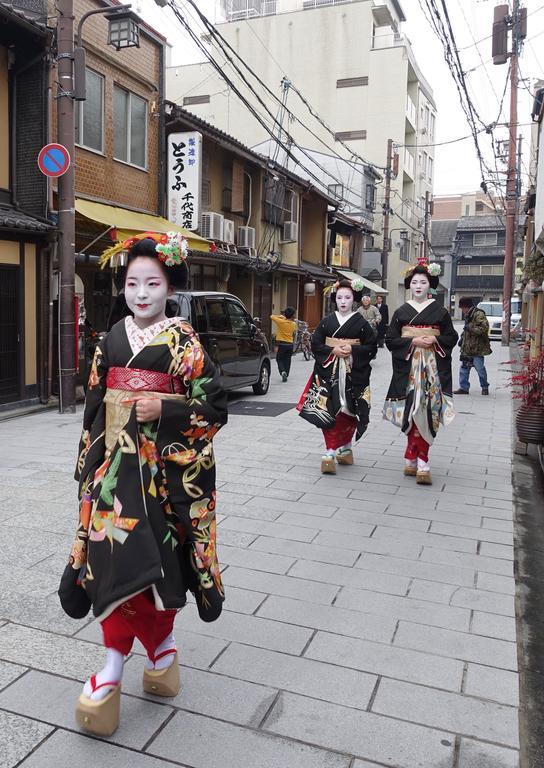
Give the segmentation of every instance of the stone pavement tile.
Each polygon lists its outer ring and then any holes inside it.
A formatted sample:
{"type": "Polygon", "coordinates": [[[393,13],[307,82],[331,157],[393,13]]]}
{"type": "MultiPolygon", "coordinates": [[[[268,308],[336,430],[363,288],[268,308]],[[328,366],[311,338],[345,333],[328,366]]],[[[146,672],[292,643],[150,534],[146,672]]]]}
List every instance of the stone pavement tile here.
{"type": "Polygon", "coordinates": [[[75,639],[14,624],[6,624],[0,628],[0,655],[2,659],[53,674],[67,675],[79,680],[84,680],[99,669],[105,659],[105,650],[99,650],[94,646],[80,639],[75,639]]]}
{"type": "Polygon", "coordinates": [[[288,527],[282,524],[281,518],[276,522],[271,522],[242,517],[229,516],[222,522],[220,530],[232,530],[249,532],[264,536],[275,537],[279,539],[285,539],[300,542],[311,542],[319,532],[317,527],[312,528],[293,525],[288,527]]]}
{"type": "Polygon", "coordinates": [[[392,494],[382,490],[388,487],[379,485],[380,491],[365,489],[365,485],[363,482],[361,489],[354,490],[350,493],[348,498],[351,500],[358,500],[372,502],[379,502],[386,503],[391,502],[391,500],[401,498],[396,494],[392,494]]]}
{"type": "Polygon", "coordinates": [[[220,499],[222,494],[227,491],[230,494],[249,494],[252,496],[265,497],[283,500],[296,501],[301,497],[303,491],[298,492],[285,490],[279,488],[260,486],[262,485],[251,485],[242,482],[242,478],[238,478],[241,483],[232,482],[226,483],[221,490],[221,495],[218,493],[218,499],[220,499]]]}
{"type": "Polygon", "coordinates": [[[498,499],[484,495],[482,507],[490,510],[497,509],[501,509],[512,513],[512,502],[507,500],[498,499]]]}
{"type": "Polygon", "coordinates": [[[0,711],[0,768],[13,768],[18,765],[28,753],[32,752],[41,741],[54,730],[51,726],[41,723],[6,712],[0,711]]]}
{"type": "Polygon", "coordinates": [[[461,537],[473,539],[477,541],[482,541],[510,545],[512,544],[512,533],[500,531],[488,528],[478,527],[435,521],[433,521],[429,532],[461,537]]]}
{"type": "MultiPolygon", "coordinates": [[[[266,594],[255,591],[238,588],[233,586],[226,592],[224,608],[229,611],[250,615],[254,613],[261,604],[266,598],[266,594]]],[[[191,594],[190,601],[194,603],[194,599],[191,594]]]]}
{"type": "Polygon", "coordinates": [[[203,635],[279,651],[296,655],[301,654],[313,632],[306,628],[283,624],[254,616],[224,612],[218,620],[212,623],[202,622],[195,611],[184,616],[183,628],[203,635]]]}
{"type": "Polygon", "coordinates": [[[426,625],[462,631],[468,631],[470,618],[470,610],[463,608],[453,607],[405,597],[377,593],[377,592],[346,588],[341,591],[335,602],[336,606],[367,613],[391,617],[401,620],[413,622],[419,625],[426,625]]]}
{"type": "MultiPolygon", "coordinates": [[[[256,509],[273,510],[278,512],[278,517],[283,513],[299,513],[301,506],[299,502],[291,502],[261,497],[257,497],[249,501],[240,512],[240,515],[244,514],[246,509],[256,509]]],[[[332,516],[338,507],[334,499],[320,497],[305,513],[321,518],[326,518],[332,516]]],[[[298,525],[304,525],[301,521],[298,525]]]]}
{"type": "Polygon", "coordinates": [[[398,646],[435,654],[446,657],[479,663],[513,671],[517,671],[517,658],[516,645],[507,641],[484,637],[472,634],[410,623],[405,621],[401,621],[393,643],[398,646]]]}
{"type": "Polygon", "coordinates": [[[229,504],[242,505],[244,504],[252,498],[252,494],[244,493],[236,493],[229,491],[224,486],[221,490],[217,495],[218,510],[221,504],[225,503],[229,504]]]}
{"type": "Polygon", "coordinates": [[[320,486],[321,480],[314,482],[310,479],[306,479],[305,481],[284,479],[274,481],[272,487],[289,491],[299,491],[300,495],[305,494],[317,494],[326,497],[333,497],[334,499],[347,498],[353,487],[360,484],[353,482],[343,482],[339,480],[336,489],[329,485],[320,486]]]}
{"type": "MultiPolygon", "coordinates": [[[[241,472],[236,471],[236,474],[244,473],[249,468],[259,469],[263,468],[263,463],[261,459],[255,458],[248,456],[233,456],[227,453],[224,457],[220,455],[216,449],[219,459],[217,463],[221,465],[224,470],[228,467],[232,467],[241,472]]],[[[288,472],[295,463],[294,459],[293,461],[275,462],[272,467],[278,471],[288,472]]],[[[244,443],[247,444],[247,436],[244,443]]]]}
{"type": "Polygon", "coordinates": [[[486,497],[486,499],[504,500],[504,501],[512,503],[512,493],[513,495],[512,485],[508,488],[501,489],[491,488],[487,487],[485,491],[482,495],[486,497]]]}
{"type": "Polygon", "coordinates": [[[458,768],[518,768],[519,764],[519,754],[516,750],[504,748],[480,742],[462,738],[460,745],[459,759],[458,768]]]}
{"type": "MultiPolygon", "coordinates": [[[[378,493],[390,496],[395,495],[400,483],[394,485],[374,482],[370,471],[362,482],[354,482],[342,479],[342,487],[351,488],[352,491],[365,491],[368,493],[378,493]]],[[[316,485],[317,493],[329,493],[332,495],[337,481],[338,475],[334,477],[330,476],[324,476],[316,485]]]]}
{"type": "Polygon", "coordinates": [[[489,573],[494,573],[500,575],[512,575],[513,571],[513,566],[511,562],[505,560],[492,557],[483,556],[482,554],[476,555],[465,553],[447,551],[425,546],[421,554],[421,560],[434,563],[446,565],[448,564],[471,568],[489,573]]]}
{"type": "MultiPolygon", "coordinates": [[[[350,587],[355,590],[366,590],[361,598],[363,602],[366,595],[370,596],[374,592],[396,595],[405,595],[409,585],[409,581],[407,577],[390,574],[379,574],[354,568],[300,560],[289,570],[289,575],[297,577],[350,587]]],[[[377,595],[377,599],[381,599],[381,595],[377,595]]]]}
{"type": "Polygon", "coordinates": [[[499,669],[470,663],[467,667],[467,673],[464,686],[464,690],[467,694],[509,705],[515,707],[519,706],[519,682],[517,673],[499,669]]]}
{"type": "Polygon", "coordinates": [[[490,574],[483,572],[479,572],[477,576],[477,588],[481,590],[485,590],[494,592],[498,592],[507,595],[515,596],[515,590],[516,586],[514,577],[505,576],[501,576],[494,574],[490,574]]]}
{"type": "Polygon", "coordinates": [[[292,599],[273,596],[269,596],[266,601],[260,608],[257,615],[275,620],[326,631],[333,633],[386,643],[391,642],[397,623],[395,619],[368,615],[367,621],[361,621],[361,616],[356,612],[332,606],[321,606],[292,599]]]}
{"type": "Polygon", "coordinates": [[[293,577],[267,573],[233,566],[229,566],[224,572],[223,580],[228,589],[231,585],[243,587],[247,589],[254,589],[273,594],[319,604],[330,605],[338,593],[339,589],[338,585],[331,585],[293,577]]]}
{"type": "MultiPolygon", "coordinates": [[[[142,688],[142,678],[144,662],[140,657],[132,657],[125,665],[123,677],[123,691],[134,696],[141,697],[178,709],[182,709],[211,717],[226,718],[230,721],[242,725],[257,727],[271,706],[277,694],[276,689],[234,678],[232,672],[227,672],[231,677],[182,666],[180,670],[181,676],[181,688],[177,696],[166,699],[147,695],[142,688]]],[[[247,648],[243,646],[245,654],[247,648]]]]}
{"type": "Polygon", "coordinates": [[[510,616],[515,616],[514,596],[486,591],[479,589],[459,588],[452,598],[451,604],[472,609],[495,614],[510,616]]]}
{"type": "Polygon", "coordinates": [[[378,643],[318,631],[304,653],[305,657],[375,674],[460,692],[463,672],[463,665],[461,661],[401,648],[397,646],[378,643]]]}
{"type": "MultiPolygon", "coordinates": [[[[354,522],[349,520],[343,521],[340,524],[336,519],[327,517],[319,521],[319,527],[321,534],[326,531],[339,532],[346,534],[350,534],[346,539],[346,545],[352,534],[354,534],[360,538],[365,538],[370,536],[376,526],[363,523],[354,522]]],[[[290,512],[286,512],[276,521],[284,525],[288,531],[293,525],[313,528],[315,521],[312,526],[312,519],[309,515],[290,512]]]]}
{"type": "Polygon", "coordinates": [[[476,553],[477,542],[467,539],[446,535],[440,535],[435,533],[431,533],[404,531],[400,537],[398,532],[383,526],[378,526],[372,535],[372,538],[377,541],[394,538],[402,538],[403,542],[412,542],[421,546],[429,546],[446,550],[470,553],[476,553]]]}
{"type": "Polygon", "coordinates": [[[180,768],[172,763],[157,759],[150,756],[81,734],[58,730],[21,764],[21,768],[74,768],[75,765],[103,767],[128,768],[180,768]]]}
{"type": "MultiPolygon", "coordinates": [[[[452,491],[455,492],[465,490],[468,488],[480,489],[484,489],[486,486],[485,476],[475,477],[474,476],[460,479],[461,478],[452,478],[448,473],[445,477],[445,481],[442,489],[448,492],[452,491]]],[[[433,474],[433,480],[434,478],[434,472],[433,474]]]]}
{"type": "MultiPolygon", "coordinates": [[[[26,668],[16,664],[0,661],[0,691],[26,672],[26,668]]],[[[1,655],[1,648],[0,653],[1,655]]]]}
{"type": "Polygon", "coordinates": [[[276,689],[280,689],[358,709],[367,709],[378,678],[374,675],[301,657],[295,657],[284,654],[232,644],[213,666],[213,670],[229,676],[264,684],[276,689]]]}
{"type": "Polygon", "coordinates": [[[418,560],[412,560],[368,553],[363,553],[355,564],[357,568],[385,573],[392,573],[425,580],[461,586],[473,586],[475,575],[474,569],[423,562],[418,560]]]}
{"type": "Polygon", "coordinates": [[[386,509],[384,517],[391,515],[408,518],[417,519],[424,519],[429,527],[431,521],[444,522],[449,522],[460,526],[464,525],[479,526],[482,518],[481,513],[474,508],[465,507],[461,510],[454,511],[441,509],[430,506],[420,506],[409,507],[396,501],[394,504],[390,504],[386,509]],[[467,509],[474,510],[467,512],[467,509]]]}
{"type": "MultiPolygon", "coordinates": [[[[82,690],[81,682],[35,671],[31,671],[0,694],[0,708],[59,727],[77,730],[74,712],[75,704],[82,690]]],[[[120,727],[110,738],[112,742],[141,750],[172,712],[171,707],[122,694],[120,727]]]]}
{"type": "MultiPolygon", "coordinates": [[[[227,646],[227,642],[183,629],[185,616],[189,614],[185,610],[194,612],[193,606],[189,606],[177,617],[174,629],[180,659],[184,665],[201,669],[206,669],[227,646]]],[[[99,622],[95,621],[76,636],[102,646],[102,635],[99,622]]],[[[136,640],[133,647],[132,652],[138,655],[147,655],[142,645],[136,640]]],[[[96,673],[97,663],[95,660],[94,667],[88,674],[96,673]]],[[[69,672],[72,677],[77,676],[69,672]]],[[[78,675],[79,680],[83,678],[78,675]]]]}
{"type": "Polygon", "coordinates": [[[497,519],[499,518],[489,517],[484,517],[482,521],[482,527],[489,529],[499,530],[511,533],[513,533],[514,526],[513,525],[513,521],[509,520],[497,519]]]}
{"type": "Polygon", "coordinates": [[[498,743],[507,746],[517,748],[519,743],[518,736],[518,713],[516,707],[509,707],[492,702],[486,702],[456,693],[447,692],[393,680],[381,679],[372,708],[373,712],[407,721],[442,729],[472,737],[498,743]]]}
{"type": "Polygon", "coordinates": [[[225,517],[232,515],[260,520],[273,521],[279,517],[284,509],[271,509],[261,506],[253,506],[248,503],[241,505],[219,502],[217,510],[225,517]]]}
{"type": "Polygon", "coordinates": [[[453,764],[453,749],[454,737],[449,733],[401,722],[367,712],[360,712],[343,707],[290,694],[282,694],[263,727],[269,731],[369,759],[377,761],[382,765],[406,768],[417,768],[435,766],[450,768],[453,764]]]}
{"type": "Polygon", "coordinates": [[[181,711],[166,726],[148,748],[146,752],[168,759],[172,759],[191,766],[191,768],[256,768],[256,764],[260,768],[348,768],[351,760],[349,757],[236,725],[181,711]]]}
{"type": "Polygon", "coordinates": [[[480,552],[481,556],[491,557],[511,561],[513,561],[514,557],[513,546],[509,546],[482,541],[480,548],[480,552]]]}
{"type": "Polygon", "coordinates": [[[512,642],[516,642],[516,622],[514,618],[488,613],[474,611],[472,616],[471,631],[474,634],[502,639],[512,642]]]}
{"type": "Polygon", "coordinates": [[[218,551],[219,561],[225,565],[238,565],[248,568],[274,573],[285,574],[290,567],[294,564],[295,560],[284,556],[272,554],[262,553],[241,548],[228,546],[219,546],[218,551]]]}
{"type": "Polygon", "coordinates": [[[415,579],[411,585],[407,596],[413,599],[425,600],[433,602],[443,603],[449,606],[452,596],[459,587],[454,587],[456,586],[431,581],[415,579]]]}
{"type": "Polygon", "coordinates": [[[436,508],[439,510],[447,511],[455,513],[458,511],[460,513],[468,513],[472,512],[473,515],[482,516],[491,516],[495,518],[502,519],[512,520],[512,509],[504,510],[496,508],[485,507],[482,505],[477,507],[470,505],[461,505],[451,501],[440,499],[437,503],[436,508]]]}
{"type": "MultiPolygon", "coordinates": [[[[291,541],[284,539],[270,538],[272,537],[264,535],[257,538],[250,547],[251,550],[258,550],[263,552],[283,554],[314,561],[332,564],[345,564],[352,566],[358,558],[358,551],[347,551],[332,547],[327,547],[311,543],[302,543],[298,541],[291,541]]],[[[290,529],[287,526],[285,529],[287,535],[290,529]]]]}
{"type": "Polygon", "coordinates": [[[68,557],[71,545],[70,541],[74,537],[69,535],[58,535],[52,532],[43,530],[38,538],[34,529],[9,526],[3,526],[0,530],[0,566],[15,566],[23,568],[29,567],[51,554],[61,551],[66,552],[68,557]]]}
{"type": "Polygon", "coordinates": [[[369,512],[354,507],[349,509],[343,508],[339,508],[331,518],[335,520],[350,521],[375,525],[382,525],[393,528],[411,530],[427,531],[430,523],[428,520],[398,516],[377,511],[369,512]]]}

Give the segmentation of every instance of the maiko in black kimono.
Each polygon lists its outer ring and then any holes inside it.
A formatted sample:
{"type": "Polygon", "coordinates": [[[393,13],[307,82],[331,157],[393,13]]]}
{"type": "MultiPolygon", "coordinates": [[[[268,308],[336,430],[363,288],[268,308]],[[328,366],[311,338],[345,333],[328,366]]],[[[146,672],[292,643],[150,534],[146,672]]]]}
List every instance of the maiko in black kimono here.
{"type": "Polygon", "coordinates": [[[102,619],[131,597],[150,589],[157,610],[177,609],[185,605],[187,589],[193,591],[201,619],[211,622],[219,616],[224,596],[216,550],[214,435],[227,420],[227,400],[214,367],[189,324],[178,318],[165,319],[144,330],[146,337],[137,352],[127,331],[139,332],[131,317],[118,322],[97,348],[89,381],[76,477],[80,491],[80,524],[70,560],[72,568],[85,567],[82,584],[92,603],[94,615],[102,619]],[[132,402],[135,397],[159,397],[162,401],[161,419],[153,423],[138,423],[132,402]]]}
{"type": "Polygon", "coordinates": [[[299,404],[300,415],[311,423],[323,429],[327,448],[336,449],[351,442],[354,434],[356,440],[360,439],[366,430],[369,421],[371,360],[375,357],[377,350],[376,338],[370,326],[360,313],[355,312],[344,318],[337,312],[332,312],[320,322],[312,336],[312,349],[315,359],[314,371],[299,404]],[[352,345],[351,359],[342,359],[333,355],[334,343],[344,340],[352,345]]]}
{"type": "Polygon", "coordinates": [[[454,417],[452,390],[451,356],[459,336],[454,328],[449,313],[434,300],[429,300],[420,307],[414,303],[407,302],[394,312],[386,337],[386,344],[392,354],[393,374],[384,407],[383,416],[409,435],[413,427],[428,445],[432,444],[440,423],[448,425],[454,417]],[[432,349],[413,348],[412,339],[424,335],[436,337],[436,343],[432,349]]]}

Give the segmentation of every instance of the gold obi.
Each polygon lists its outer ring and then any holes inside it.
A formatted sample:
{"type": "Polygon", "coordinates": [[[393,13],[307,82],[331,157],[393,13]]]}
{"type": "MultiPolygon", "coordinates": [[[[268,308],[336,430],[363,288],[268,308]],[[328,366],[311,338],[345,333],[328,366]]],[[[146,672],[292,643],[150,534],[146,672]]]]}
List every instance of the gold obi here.
{"type": "Polygon", "coordinates": [[[129,400],[133,401],[137,399],[150,399],[173,400],[179,402],[186,402],[186,396],[181,394],[166,393],[143,390],[138,391],[108,388],[104,397],[104,401],[106,409],[105,426],[105,437],[106,457],[108,457],[116,444],[120,433],[126,426],[129,420],[133,403],[122,404],[123,401],[129,400]]]}
{"type": "Polygon", "coordinates": [[[424,336],[432,336],[437,337],[440,335],[440,331],[434,327],[414,326],[408,325],[403,326],[401,334],[402,338],[414,338],[424,336]]]}
{"type": "Polygon", "coordinates": [[[350,344],[351,346],[356,345],[360,345],[360,339],[348,339],[333,337],[326,337],[325,344],[330,347],[336,347],[341,346],[345,344],[350,344]]]}

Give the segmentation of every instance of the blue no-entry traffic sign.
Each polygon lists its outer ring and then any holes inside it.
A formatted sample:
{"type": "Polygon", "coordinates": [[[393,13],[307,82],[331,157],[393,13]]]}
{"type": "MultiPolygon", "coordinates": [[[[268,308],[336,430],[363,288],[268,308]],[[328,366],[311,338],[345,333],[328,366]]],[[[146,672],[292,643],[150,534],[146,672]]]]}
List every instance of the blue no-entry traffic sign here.
{"type": "Polygon", "coordinates": [[[68,150],[62,144],[52,143],[42,147],[38,156],[38,165],[41,172],[48,177],[58,177],[63,175],[69,168],[71,160],[68,150]]]}

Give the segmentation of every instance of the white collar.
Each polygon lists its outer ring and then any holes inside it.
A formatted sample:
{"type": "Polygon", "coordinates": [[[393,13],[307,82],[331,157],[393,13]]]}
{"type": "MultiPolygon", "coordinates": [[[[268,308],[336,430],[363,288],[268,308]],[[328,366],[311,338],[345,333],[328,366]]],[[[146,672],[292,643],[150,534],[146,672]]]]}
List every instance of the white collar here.
{"type": "Polygon", "coordinates": [[[337,311],[335,311],[335,314],[340,326],[341,326],[348,320],[357,313],[354,311],[348,314],[343,316],[337,311]]]}
{"type": "Polygon", "coordinates": [[[411,299],[407,301],[409,305],[420,312],[436,300],[431,298],[423,302],[417,302],[411,299]]]}
{"type": "Polygon", "coordinates": [[[128,315],[125,319],[125,328],[129,342],[133,355],[137,354],[148,344],[152,341],[154,337],[171,324],[176,318],[165,318],[143,329],[139,328],[132,316],[128,315]]]}

